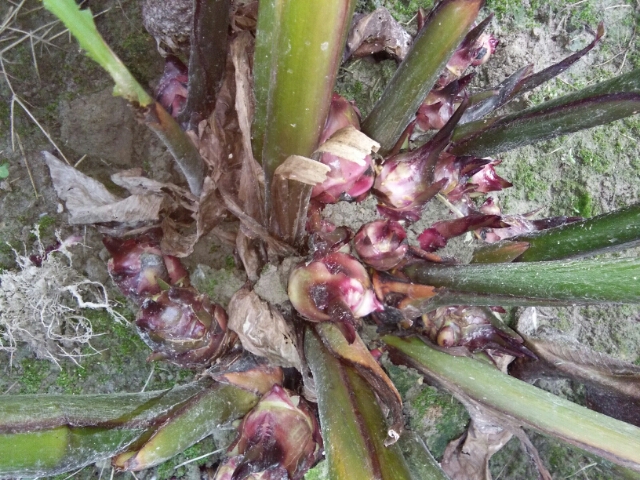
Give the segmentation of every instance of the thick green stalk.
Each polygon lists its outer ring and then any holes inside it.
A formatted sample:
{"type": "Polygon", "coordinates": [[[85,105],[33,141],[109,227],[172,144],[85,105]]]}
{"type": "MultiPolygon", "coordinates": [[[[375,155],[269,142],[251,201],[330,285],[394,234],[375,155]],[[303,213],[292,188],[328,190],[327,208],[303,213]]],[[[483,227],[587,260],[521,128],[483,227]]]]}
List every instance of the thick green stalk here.
{"type": "Polygon", "coordinates": [[[178,453],[202,437],[202,427],[216,426],[241,416],[257,402],[258,396],[236,387],[217,384],[207,380],[166,391],[126,394],[96,395],[20,395],[0,397],[0,477],[49,476],[79,468],[99,460],[109,458],[136,444],[143,443],[142,452],[144,460],[166,458],[178,453]]]}
{"type": "Polygon", "coordinates": [[[488,156],[544,140],[611,122],[629,116],[637,114],[640,110],[640,71],[636,70],[610,80],[525,110],[506,116],[479,120],[459,126],[454,132],[452,154],[463,155],[488,156]]]}
{"type": "Polygon", "coordinates": [[[435,350],[416,338],[408,339],[387,336],[382,339],[390,348],[392,360],[397,363],[409,364],[449,390],[460,396],[470,398],[492,410],[505,414],[521,424],[559,438],[578,447],[596,454],[621,465],[640,471],[640,428],[624,423],[575,404],[502,373],[492,366],[464,357],[455,357],[435,350]]]}
{"type": "Polygon", "coordinates": [[[308,328],[305,338],[305,354],[314,377],[318,399],[319,414],[330,478],[336,480],[368,480],[373,478],[383,480],[399,480],[412,478],[407,465],[397,444],[385,447],[384,442],[387,437],[387,428],[385,419],[370,385],[362,379],[354,368],[346,366],[330,354],[316,335],[308,328]]]}
{"type": "Polygon", "coordinates": [[[301,0],[264,0],[260,2],[254,61],[254,88],[256,104],[252,136],[253,155],[262,165],[265,175],[265,204],[271,234],[292,245],[301,242],[312,187],[296,181],[273,177],[277,167],[292,155],[310,157],[315,150],[327,117],[334,86],[356,0],[327,0],[320,2],[301,0]]]}
{"type": "Polygon", "coordinates": [[[427,22],[417,36],[409,53],[396,72],[377,103],[362,124],[362,131],[381,144],[380,153],[388,152],[396,143],[435,83],[450,57],[476,18],[485,0],[443,0],[428,17],[427,22]]]}
{"type": "Polygon", "coordinates": [[[175,408],[202,390],[202,385],[191,384],[187,386],[167,391],[130,394],[72,396],[68,395],[20,395],[0,397],[0,477],[11,476],[41,476],[62,473],[111,456],[121,451],[168,415],[175,408]]]}
{"type": "Polygon", "coordinates": [[[265,0],[260,2],[254,66],[256,108],[253,129],[253,145],[255,158],[262,163],[268,183],[279,165],[291,155],[311,156],[315,149],[327,116],[336,77],[355,4],[354,0],[327,0],[320,2],[301,0],[265,0]]]}
{"type": "MultiPolygon", "coordinates": [[[[582,304],[608,302],[613,303],[640,303],[640,259],[632,258],[598,260],[594,259],[569,261],[529,262],[498,264],[478,264],[454,266],[420,263],[405,267],[404,272],[412,282],[444,288],[454,293],[480,294],[491,300],[492,295],[510,298],[516,302],[520,299],[526,300],[525,304],[530,304],[553,302],[582,304]]],[[[492,304],[500,304],[499,299],[492,304]]],[[[491,303],[479,303],[485,305],[491,303]]]]}

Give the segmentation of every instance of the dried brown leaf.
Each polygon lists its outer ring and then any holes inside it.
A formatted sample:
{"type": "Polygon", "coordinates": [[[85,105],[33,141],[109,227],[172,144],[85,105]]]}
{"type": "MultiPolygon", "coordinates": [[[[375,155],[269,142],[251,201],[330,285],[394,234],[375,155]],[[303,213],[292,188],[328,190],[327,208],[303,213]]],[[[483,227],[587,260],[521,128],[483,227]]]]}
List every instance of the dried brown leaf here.
{"type": "Polygon", "coordinates": [[[256,355],[266,357],[272,364],[284,367],[294,367],[301,371],[301,364],[296,345],[296,338],[293,328],[277,310],[264,301],[254,292],[244,287],[233,296],[228,307],[229,319],[228,327],[237,333],[244,348],[256,355]]]}
{"type": "Polygon", "coordinates": [[[406,57],[413,39],[392,16],[386,8],[382,7],[367,15],[356,15],[350,30],[343,59],[345,61],[351,57],[358,58],[383,52],[400,61],[406,57]]]}
{"type": "Polygon", "coordinates": [[[551,476],[541,459],[537,450],[521,427],[509,417],[499,412],[478,403],[465,396],[455,395],[465,406],[472,418],[467,431],[460,437],[450,442],[445,450],[441,464],[443,470],[453,480],[491,480],[492,478],[489,468],[489,461],[493,455],[503,448],[513,435],[517,437],[535,465],[541,480],[552,480],[551,476]]]}
{"type": "Polygon", "coordinates": [[[372,152],[376,152],[380,149],[380,144],[352,126],[347,126],[334,133],[328,140],[318,147],[315,153],[329,153],[338,157],[351,161],[360,165],[366,165],[365,157],[369,156],[372,152]]]}
{"type": "Polygon", "coordinates": [[[165,205],[165,195],[132,195],[124,200],[110,193],[103,184],[80,172],[74,168],[62,162],[48,152],[42,152],[49,168],[55,190],[61,200],[65,202],[70,215],[69,224],[87,224],[116,222],[131,225],[148,222],[153,223],[159,220],[161,211],[165,205]]]}
{"type": "Polygon", "coordinates": [[[294,180],[309,185],[315,185],[324,181],[328,172],[330,171],[330,167],[322,163],[306,157],[295,155],[289,157],[275,170],[274,175],[287,180],[294,180]]]}
{"type": "Polygon", "coordinates": [[[492,476],[489,469],[489,460],[497,452],[510,440],[513,435],[511,431],[502,427],[487,415],[475,414],[466,432],[460,437],[450,442],[446,447],[441,464],[443,471],[453,480],[491,480],[492,476]]]}

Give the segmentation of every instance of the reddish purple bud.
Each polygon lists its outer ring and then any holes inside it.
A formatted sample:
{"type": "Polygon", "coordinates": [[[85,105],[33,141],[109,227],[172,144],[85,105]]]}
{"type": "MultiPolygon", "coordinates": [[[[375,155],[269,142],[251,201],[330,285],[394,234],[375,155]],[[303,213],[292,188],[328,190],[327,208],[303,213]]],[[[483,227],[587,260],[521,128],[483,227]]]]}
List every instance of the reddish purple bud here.
{"type": "Polygon", "coordinates": [[[497,215],[474,214],[453,220],[436,222],[433,226],[423,231],[418,237],[418,239],[421,249],[428,252],[432,252],[444,247],[449,239],[480,228],[497,228],[504,227],[506,224],[502,222],[501,217],[497,215]]]}
{"type": "MultiPolygon", "coordinates": [[[[364,198],[373,185],[374,177],[372,160],[371,156],[366,156],[363,162],[357,163],[326,152],[320,156],[319,161],[330,167],[326,180],[322,183],[314,186],[311,196],[315,201],[325,204],[331,204],[341,201],[358,201],[364,198]]],[[[334,92],[329,113],[319,143],[324,143],[336,132],[346,127],[352,126],[360,130],[359,112],[354,105],[334,92]]]]}
{"type": "Polygon", "coordinates": [[[467,184],[468,180],[485,166],[490,163],[490,160],[467,156],[458,157],[444,152],[439,158],[435,168],[434,176],[434,180],[445,180],[445,184],[440,192],[447,196],[450,201],[458,201],[470,188],[467,184]]]}
{"type": "Polygon", "coordinates": [[[420,216],[423,206],[446,184],[446,180],[438,180],[434,179],[435,169],[440,157],[449,143],[455,127],[467,107],[467,102],[463,102],[444,127],[437,132],[430,140],[416,150],[392,156],[385,161],[374,185],[374,192],[385,208],[378,210],[384,214],[389,214],[392,219],[402,218],[401,214],[406,214],[405,219],[409,220],[420,216]]]}
{"type": "Polygon", "coordinates": [[[448,239],[441,234],[436,229],[432,227],[424,230],[417,238],[421,249],[428,252],[433,252],[437,250],[446,246],[448,239]]]}
{"type": "Polygon", "coordinates": [[[378,220],[363,225],[357,233],[354,239],[355,250],[363,261],[367,264],[378,270],[388,270],[398,265],[405,256],[408,246],[404,242],[406,238],[406,233],[404,229],[398,222],[391,220],[378,220]]]}
{"type": "Polygon", "coordinates": [[[289,278],[288,290],[289,298],[295,309],[308,320],[314,322],[332,321],[342,327],[346,337],[351,343],[355,338],[355,330],[358,318],[363,317],[374,311],[383,309],[382,305],[377,299],[372,289],[369,277],[365,269],[360,262],[350,255],[339,252],[335,252],[319,259],[298,265],[292,272],[289,278]]]}
{"type": "Polygon", "coordinates": [[[419,108],[417,113],[415,122],[417,127],[423,132],[434,129],[438,130],[442,128],[451,117],[463,98],[464,90],[474,76],[469,75],[453,81],[448,85],[441,89],[434,89],[430,91],[425,100],[419,108]]]}
{"type": "Polygon", "coordinates": [[[355,104],[336,93],[333,94],[327,119],[319,140],[319,145],[325,142],[337,131],[349,126],[353,126],[360,131],[360,113],[355,104]]]}
{"type": "Polygon", "coordinates": [[[506,227],[502,228],[494,228],[484,233],[484,240],[488,243],[493,243],[530,232],[547,229],[581,220],[581,217],[571,217],[561,216],[535,220],[529,219],[537,213],[536,211],[523,215],[503,215],[501,218],[506,227]]]}
{"type": "Polygon", "coordinates": [[[488,197],[485,201],[481,206],[479,210],[482,213],[488,215],[501,215],[501,210],[497,203],[496,204],[492,197],[488,197]]]}
{"type": "Polygon", "coordinates": [[[154,228],[140,235],[129,238],[118,238],[105,235],[103,239],[103,244],[112,256],[108,263],[108,270],[112,278],[124,295],[139,303],[149,296],[157,294],[162,290],[158,280],[171,285],[181,280],[188,284],[188,273],[176,257],[163,255],[160,249],[160,243],[163,231],[159,228],[154,228]]]}
{"type": "Polygon", "coordinates": [[[499,176],[495,171],[494,167],[500,164],[501,160],[493,160],[476,173],[469,179],[469,183],[473,185],[473,192],[486,193],[494,191],[500,191],[505,188],[511,187],[512,184],[499,176]]]}
{"type": "Polygon", "coordinates": [[[323,183],[315,185],[312,191],[312,199],[323,204],[332,204],[341,201],[359,201],[363,199],[372,187],[374,182],[374,177],[372,159],[369,155],[365,157],[363,164],[359,164],[355,162],[327,153],[323,153],[319,160],[330,168],[326,178],[323,183]]]}
{"type": "Polygon", "coordinates": [[[216,475],[216,480],[238,480],[247,478],[269,480],[283,479],[298,480],[302,479],[307,470],[313,466],[320,458],[322,453],[322,440],[317,419],[304,400],[296,396],[290,396],[285,389],[276,384],[244,418],[238,429],[239,435],[229,448],[228,453],[233,456],[221,467],[216,475]]]}
{"type": "Polygon", "coordinates": [[[415,221],[420,218],[420,214],[424,205],[439,192],[445,182],[439,181],[429,182],[430,173],[427,164],[428,156],[419,149],[414,151],[396,155],[386,160],[380,173],[375,180],[374,193],[383,204],[378,207],[379,213],[395,220],[403,220],[415,221]]]}
{"type": "Polygon", "coordinates": [[[523,340],[513,332],[509,333],[503,331],[492,325],[487,314],[481,307],[452,306],[443,307],[422,316],[423,333],[435,343],[442,347],[467,347],[471,352],[483,351],[489,349],[520,357],[528,356],[536,358],[523,344],[523,340]]]}
{"type": "Polygon", "coordinates": [[[182,109],[186,101],[188,94],[188,74],[187,67],[176,57],[171,55],[166,57],[164,71],[156,90],[156,99],[172,116],[176,117],[182,109]]]}
{"type": "Polygon", "coordinates": [[[470,66],[478,66],[484,64],[495,51],[499,40],[489,34],[481,32],[487,25],[487,19],[475,28],[471,30],[447,63],[445,71],[440,77],[437,84],[442,87],[461,77],[470,66]]]}
{"type": "Polygon", "coordinates": [[[328,231],[323,231],[321,230],[314,233],[309,237],[309,248],[315,258],[320,258],[334,251],[340,251],[344,253],[350,253],[349,242],[353,237],[353,233],[347,226],[336,227],[331,224],[332,228],[328,231]]]}
{"type": "Polygon", "coordinates": [[[192,287],[183,288],[173,287],[152,299],[146,299],[137,315],[136,324],[143,339],[154,351],[150,359],[154,360],[163,359],[184,367],[199,367],[207,365],[227,351],[234,341],[234,334],[227,330],[227,315],[223,308],[216,304],[212,304],[206,294],[200,294],[192,287]]]}

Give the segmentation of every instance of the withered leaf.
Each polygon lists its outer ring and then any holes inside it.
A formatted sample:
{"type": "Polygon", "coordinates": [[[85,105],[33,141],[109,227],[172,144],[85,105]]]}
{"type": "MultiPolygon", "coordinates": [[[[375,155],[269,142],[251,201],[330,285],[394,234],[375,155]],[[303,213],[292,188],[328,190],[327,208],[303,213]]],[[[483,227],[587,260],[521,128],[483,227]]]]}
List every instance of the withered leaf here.
{"type": "Polygon", "coordinates": [[[254,292],[244,287],[233,296],[228,307],[229,321],[228,328],[236,332],[245,349],[258,356],[266,357],[274,365],[285,367],[294,367],[301,371],[301,363],[296,346],[296,338],[293,328],[277,310],[264,301],[254,292]]]}
{"type": "Polygon", "coordinates": [[[478,413],[473,416],[467,431],[460,437],[450,442],[446,447],[441,464],[442,468],[451,480],[488,480],[492,478],[489,468],[489,460],[497,452],[510,440],[513,434],[509,429],[505,429],[489,416],[478,413]]]}
{"type": "Polygon", "coordinates": [[[274,175],[289,180],[294,180],[309,185],[315,185],[324,181],[328,172],[330,171],[330,167],[320,162],[298,155],[293,155],[289,157],[275,170],[274,175]]]}
{"type": "Polygon", "coordinates": [[[318,147],[315,153],[329,153],[341,158],[351,161],[360,165],[366,165],[365,157],[379,150],[380,144],[352,126],[348,126],[334,133],[328,140],[318,147]]]}
{"type": "Polygon", "coordinates": [[[87,224],[115,222],[132,225],[147,222],[151,223],[159,220],[161,210],[165,204],[165,195],[132,195],[124,200],[110,193],[103,184],[59,160],[49,152],[42,152],[49,168],[54,187],[59,198],[65,203],[70,215],[69,224],[87,224]]]}
{"type": "Polygon", "coordinates": [[[400,61],[406,57],[413,39],[392,16],[386,8],[382,7],[367,15],[359,14],[355,15],[348,37],[343,59],[345,61],[352,57],[358,58],[383,52],[400,61]]]}

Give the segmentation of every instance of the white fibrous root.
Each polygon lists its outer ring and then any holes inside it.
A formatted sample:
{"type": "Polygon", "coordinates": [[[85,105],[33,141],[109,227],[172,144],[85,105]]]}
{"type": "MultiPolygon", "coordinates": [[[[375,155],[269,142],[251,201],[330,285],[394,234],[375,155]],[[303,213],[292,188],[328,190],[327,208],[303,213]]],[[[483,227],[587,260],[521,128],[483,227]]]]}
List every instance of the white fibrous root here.
{"type": "Polygon", "coordinates": [[[77,364],[79,358],[98,352],[90,344],[91,339],[96,336],[90,321],[83,313],[86,309],[103,310],[110,314],[115,321],[125,321],[124,317],[113,309],[105,286],[82,276],[71,265],[71,254],[66,247],[78,242],[77,238],[59,240],[60,246],[50,252],[46,251],[40,240],[39,229],[34,228],[39,255],[30,257],[13,250],[20,270],[0,272],[0,349],[9,353],[11,363],[18,348],[24,343],[40,358],[48,359],[60,367],[59,361],[65,357],[77,364]]]}

